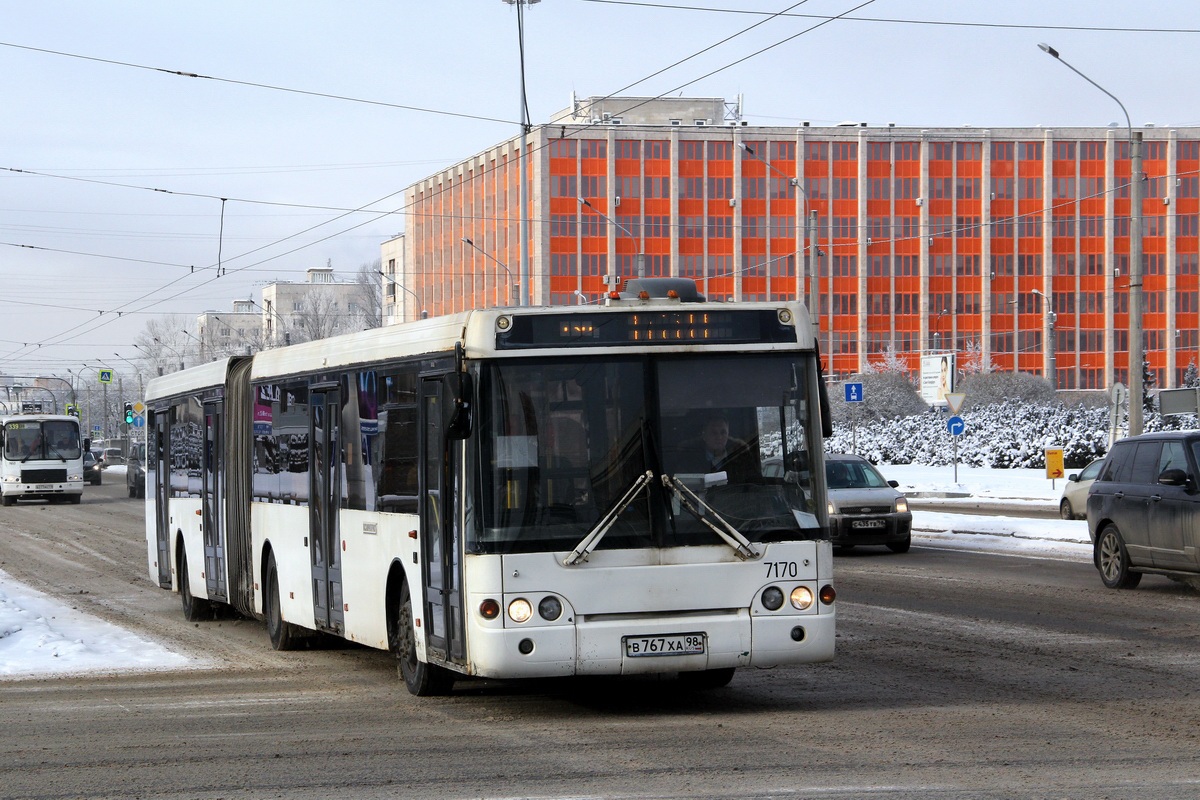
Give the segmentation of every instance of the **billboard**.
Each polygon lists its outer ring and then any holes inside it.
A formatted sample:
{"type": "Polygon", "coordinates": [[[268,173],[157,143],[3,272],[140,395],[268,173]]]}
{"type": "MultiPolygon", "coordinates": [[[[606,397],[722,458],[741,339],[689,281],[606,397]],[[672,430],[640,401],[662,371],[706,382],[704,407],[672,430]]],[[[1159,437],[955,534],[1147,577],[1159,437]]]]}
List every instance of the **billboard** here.
{"type": "Polygon", "coordinates": [[[935,406],[946,406],[946,395],[954,391],[955,365],[955,353],[946,352],[922,355],[920,365],[920,391],[922,399],[929,404],[935,406]]]}

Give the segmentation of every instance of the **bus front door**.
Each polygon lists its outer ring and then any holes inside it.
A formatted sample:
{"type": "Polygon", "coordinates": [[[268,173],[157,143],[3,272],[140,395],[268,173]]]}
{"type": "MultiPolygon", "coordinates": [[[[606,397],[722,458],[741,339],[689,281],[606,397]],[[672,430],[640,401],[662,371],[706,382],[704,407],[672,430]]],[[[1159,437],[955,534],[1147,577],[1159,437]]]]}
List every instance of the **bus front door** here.
{"type": "Polygon", "coordinates": [[[420,507],[425,589],[426,651],[442,661],[463,662],[465,658],[460,556],[461,522],[455,510],[458,506],[459,482],[456,451],[445,438],[440,377],[422,380],[423,439],[420,495],[422,500],[420,507]]]}
{"type": "Polygon", "coordinates": [[[310,395],[310,416],[309,501],[312,579],[315,623],[319,629],[340,633],[344,627],[344,619],[338,520],[341,495],[339,433],[339,393],[337,385],[313,388],[310,395]]]}
{"type": "Polygon", "coordinates": [[[154,450],[147,458],[154,458],[155,468],[154,497],[155,507],[155,528],[158,572],[158,582],[161,588],[171,589],[172,583],[170,550],[171,544],[170,517],[169,503],[171,496],[171,470],[168,425],[170,414],[166,409],[154,415],[155,424],[151,433],[154,450]]]}
{"type": "Polygon", "coordinates": [[[202,522],[204,549],[204,573],[208,599],[228,601],[226,577],[223,512],[224,508],[223,486],[224,446],[224,418],[223,403],[219,402],[204,403],[205,434],[203,470],[202,522]]]}

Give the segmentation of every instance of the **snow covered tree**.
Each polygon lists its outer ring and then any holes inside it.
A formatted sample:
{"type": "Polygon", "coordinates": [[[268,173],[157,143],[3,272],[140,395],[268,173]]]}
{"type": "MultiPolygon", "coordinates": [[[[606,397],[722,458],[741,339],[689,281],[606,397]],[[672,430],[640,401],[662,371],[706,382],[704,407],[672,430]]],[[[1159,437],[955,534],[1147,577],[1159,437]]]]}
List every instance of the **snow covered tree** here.
{"type": "Polygon", "coordinates": [[[983,406],[1019,401],[1041,405],[1052,405],[1056,403],[1056,395],[1053,386],[1044,378],[1027,373],[1017,372],[981,372],[964,376],[960,390],[966,394],[965,409],[983,406]]]}

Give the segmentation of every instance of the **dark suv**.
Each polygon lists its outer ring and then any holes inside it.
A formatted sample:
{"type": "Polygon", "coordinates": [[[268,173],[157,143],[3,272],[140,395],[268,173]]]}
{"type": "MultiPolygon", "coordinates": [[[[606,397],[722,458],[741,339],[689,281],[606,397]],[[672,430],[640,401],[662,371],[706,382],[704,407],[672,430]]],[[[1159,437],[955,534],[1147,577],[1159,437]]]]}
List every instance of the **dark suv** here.
{"type": "Polygon", "coordinates": [[[145,498],[146,452],[146,445],[142,443],[134,443],[130,445],[127,461],[126,479],[129,498],[145,498]]]}
{"type": "Polygon", "coordinates": [[[1105,585],[1111,588],[1133,588],[1139,584],[1143,573],[1157,573],[1193,582],[1200,573],[1200,470],[1200,431],[1152,433],[1124,439],[1115,443],[1087,497],[1088,530],[1094,545],[1094,562],[1105,585]]]}

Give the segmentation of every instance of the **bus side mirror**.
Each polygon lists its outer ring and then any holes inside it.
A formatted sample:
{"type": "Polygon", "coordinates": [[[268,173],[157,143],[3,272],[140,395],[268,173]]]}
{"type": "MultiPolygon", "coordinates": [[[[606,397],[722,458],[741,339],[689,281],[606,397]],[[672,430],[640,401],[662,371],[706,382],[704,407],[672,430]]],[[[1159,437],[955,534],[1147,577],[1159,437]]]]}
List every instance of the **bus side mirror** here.
{"type": "Polygon", "coordinates": [[[91,438],[84,438],[83,443],[83,448],[84,452],[90,452],[91,448],[91,438]]]}
{"type": "Polygon", "coordinates": [[[449,440],[459,440],[468,438],[472,430],[472,418],[473,379],[469,374],[458,372],[451,372],[442,377],[443,428],[445,437],[449,440]]]}

